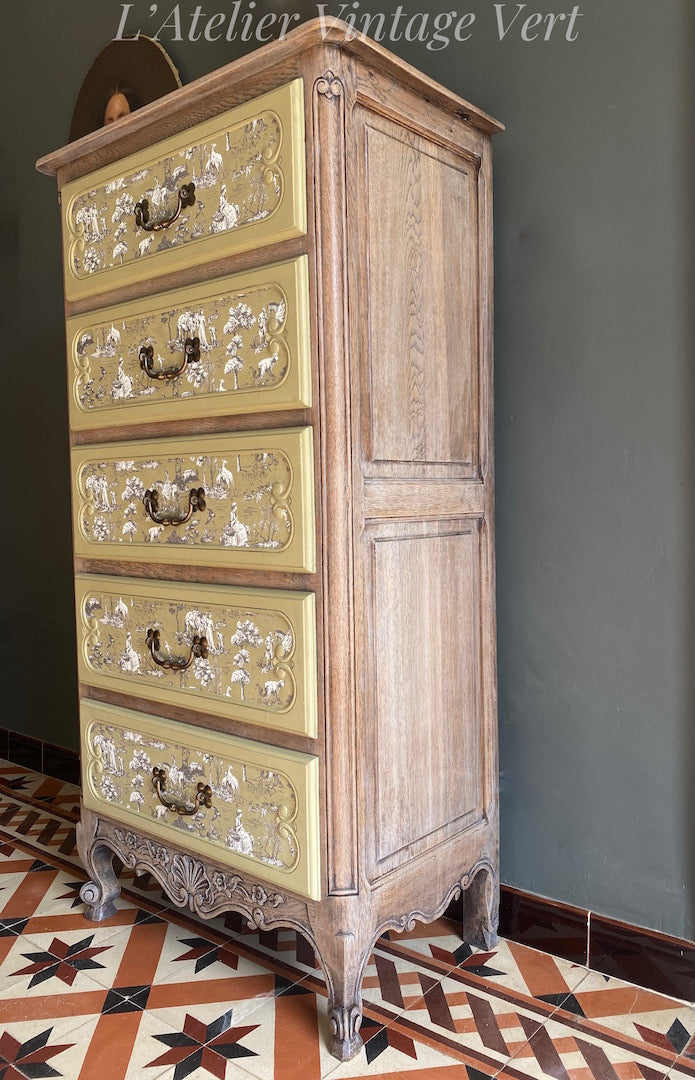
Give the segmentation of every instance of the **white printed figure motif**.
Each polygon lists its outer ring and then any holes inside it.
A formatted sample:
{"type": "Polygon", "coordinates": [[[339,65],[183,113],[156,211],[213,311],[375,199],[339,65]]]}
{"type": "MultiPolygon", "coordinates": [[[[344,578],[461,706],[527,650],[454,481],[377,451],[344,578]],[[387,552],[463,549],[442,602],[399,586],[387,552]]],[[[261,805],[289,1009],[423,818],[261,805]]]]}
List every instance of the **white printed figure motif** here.
{"type": "Polygon", "coordinates": [[[227,760],[213,753],[205,753],[202,763],[190,748],[172,743],[165,747],[158,739],[96,721],[90,728],[88,745],[91,755],[87,765],[88,773],[101,797],[134,815],[149,816],[161,826],[187,831],[209,842],[213,840],[231,851],[265,865],[289,872],[295,869],[300,855],[298,841],[293,827],[298,807],[297,793],[290,779],[284,773],[261,768],[246,761],[227,760]],[[194,811],[196,786],[201,781],[211,786],[212,806],[194,811]],[[154,767],[164,770],[166,778],[161,800],[152,782],[151,775],[154,767]],[[167,800],[190,808],[190,814],[178,814],[167,809],[167,800]],[[137,739],[138,747],[134,754],[129,754],[127,746],[137,739]]]}

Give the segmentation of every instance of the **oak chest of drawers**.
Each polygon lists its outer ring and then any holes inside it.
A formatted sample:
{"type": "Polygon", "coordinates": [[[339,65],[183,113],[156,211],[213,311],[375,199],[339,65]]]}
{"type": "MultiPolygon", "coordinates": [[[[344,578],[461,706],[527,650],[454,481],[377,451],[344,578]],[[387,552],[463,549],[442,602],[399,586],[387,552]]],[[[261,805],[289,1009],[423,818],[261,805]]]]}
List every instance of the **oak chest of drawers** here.
{"type": "Polygon", "coordinates": [[[92,880],[81,890],[90,919],[108,918],[119,890],[112,859],[154,874],[173,901],[206,918],[230,907],[260,927],[293,926],[312,941],[327,978],[334,1054],[347,1059],[359,1048],[362,973],[377,935],[435,917],[463,890],[465,940],[490,946],[497,932],[498,853],[492,428],[491,139],[499,124],[341,24],[316,22],[41,160],[38,168],[58,177],[63,219],[83,795],[78,848],[92,880]]]}

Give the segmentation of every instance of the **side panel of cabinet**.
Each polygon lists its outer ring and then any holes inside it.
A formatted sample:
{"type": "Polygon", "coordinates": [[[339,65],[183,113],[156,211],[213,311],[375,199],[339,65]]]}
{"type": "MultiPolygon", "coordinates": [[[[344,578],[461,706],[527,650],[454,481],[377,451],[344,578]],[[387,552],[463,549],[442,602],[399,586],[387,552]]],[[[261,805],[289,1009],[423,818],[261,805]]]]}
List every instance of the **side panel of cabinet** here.
{"type": "Polygon", "coordinates": [[[447,873],[465,875],[472,868],[456,862],[462,851],[494,850],[497,824],[493,497],[491,439],[490,175],[488,146],[462,119],[430,114],[408,93],[389,95],[386,85],[364,81],[351,116],[348,185],[352,266],[350,272],[354,516],[356,636],[363,646],[356,651],[357,711],[363,867],[369,880],[384,890],[410,879],[411,863],[452,860],[447,873]]]}
{"type": "Polygon", "coordinates": [[[374,807],[369,821],[368,872],[376,879],[450,836],[482,821],[485,811],[483,778],[487,770],[481,691],[483,595],[480,520],[473,518],[441,523],[371,525],[365,530],[364,555],[370,604],[366,614],[369,657],[364,666],[369,685],[365,698],[370,721],[363,726],[364,760],[371,763],[366,778],[365,804],[374,807]]]}
{"type": "Polygon", "coordinates": [[[363,416],[369,419],[364,434],[364,475],[434,478],[476,478],[479,473],[479,345],[478,158],[408,129],[385,116],[361,106],[354,111],[361,138],[359,193],[365,232],[368,316],[364,321],[366,370],[362,374],[363,416]]]}

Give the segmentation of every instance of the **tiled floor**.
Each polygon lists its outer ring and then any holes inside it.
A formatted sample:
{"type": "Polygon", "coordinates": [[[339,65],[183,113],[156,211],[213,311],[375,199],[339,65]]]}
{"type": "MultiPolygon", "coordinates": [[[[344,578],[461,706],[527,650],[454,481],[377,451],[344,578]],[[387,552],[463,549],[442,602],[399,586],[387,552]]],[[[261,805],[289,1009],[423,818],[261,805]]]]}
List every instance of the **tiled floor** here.
{"type": "Polygon", "coordinates": [[[167,904],[154,880],[121,873],[124,888],[115,917],[97,925],[84,920],[78,893],[84,877],[73,845],[78,789],[0,760],[0,1080],[64,1077],[74,1080],[201,1080],[212,1077],[222,1080],[310,1080],[384,1076],[476,1080],[497,1076],[511,1080],[656,1080],[695,1077],[695,1008],[509,941],[487,954],[462,946],[454,924],[443,920],[410,933],[385,936],[374,950],[365,978],[364,1048],[354,1061],[341,1065],[324,1050],[327,1024],[325,986],[308,947],[293,932],[264,934],[244,929],[235,915],[203,924],[167,904]]]}

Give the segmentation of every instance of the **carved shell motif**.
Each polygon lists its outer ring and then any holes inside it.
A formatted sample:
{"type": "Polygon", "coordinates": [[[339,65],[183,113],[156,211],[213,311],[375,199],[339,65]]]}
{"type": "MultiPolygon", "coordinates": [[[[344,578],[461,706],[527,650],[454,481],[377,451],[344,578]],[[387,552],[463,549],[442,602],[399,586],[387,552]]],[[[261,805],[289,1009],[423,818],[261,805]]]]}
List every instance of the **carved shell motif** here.
{"type": "Polygon", "coordinates": [[[214,889],[203,863],[188,856],[177,854],[173,857],[170,873],[170,884],[175,900],[185,903],[193,910],[202,906],[210,907],[214,900],[214,889]]]}

